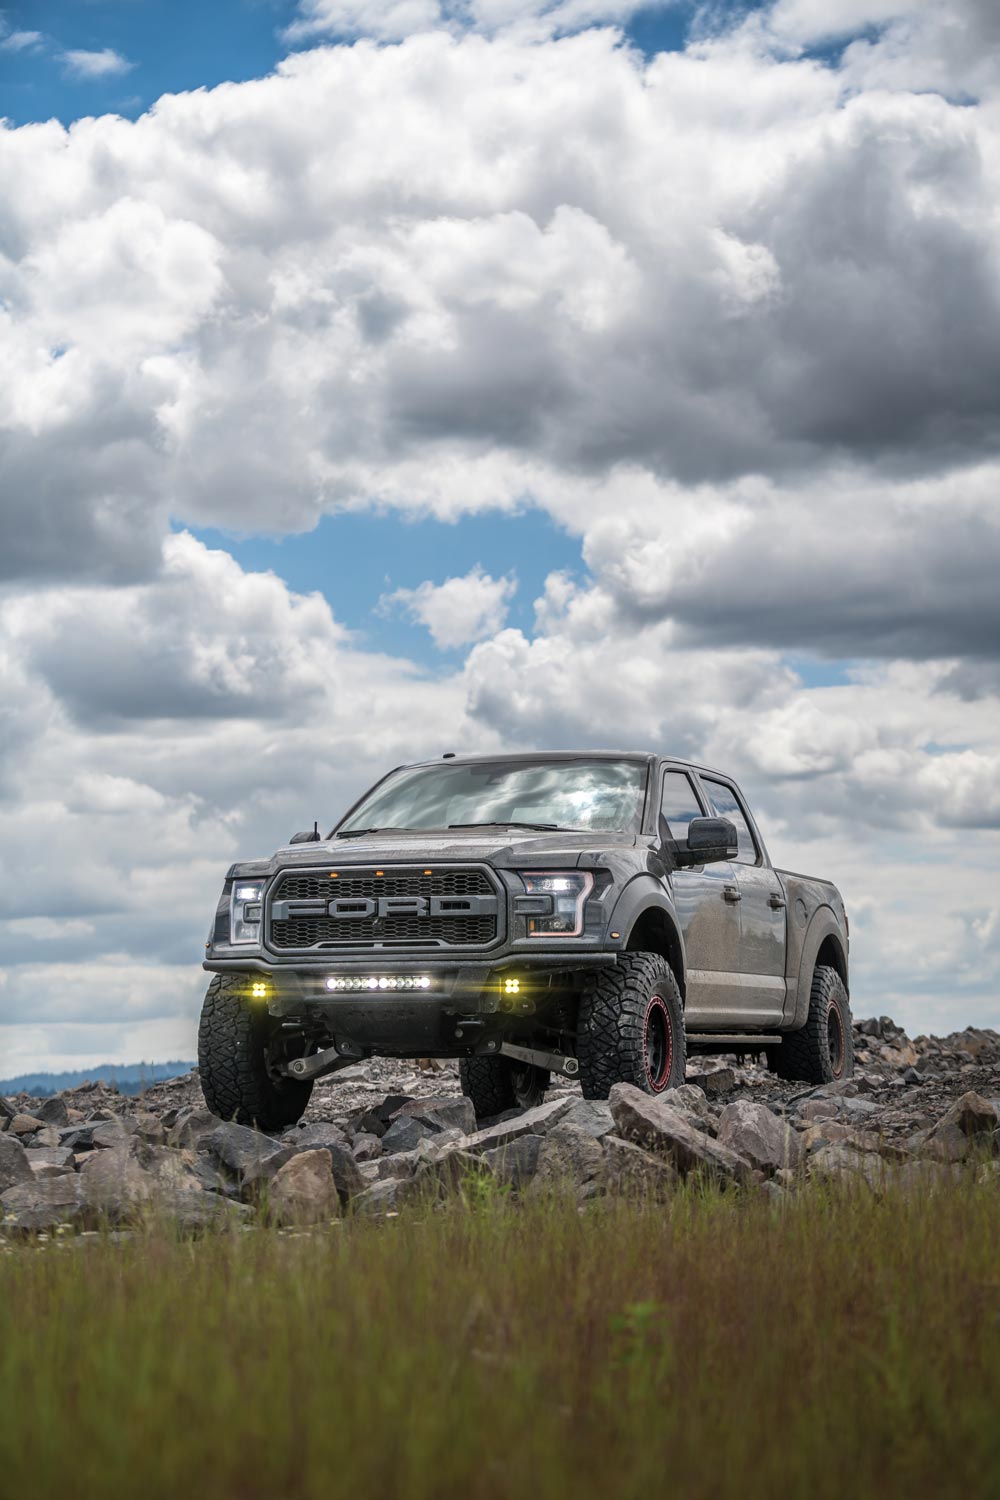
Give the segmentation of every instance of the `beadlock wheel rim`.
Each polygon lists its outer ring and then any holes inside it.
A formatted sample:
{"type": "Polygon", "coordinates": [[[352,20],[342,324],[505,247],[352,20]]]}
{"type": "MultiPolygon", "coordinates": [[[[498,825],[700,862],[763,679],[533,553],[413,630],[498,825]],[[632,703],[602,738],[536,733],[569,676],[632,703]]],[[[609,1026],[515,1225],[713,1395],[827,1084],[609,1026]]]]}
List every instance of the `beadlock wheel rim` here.
{"type": "Polygon", "coordinates": [[[643,1043],[645,1071],[648,1084],[652,1092],[661,1092],[668,1083],[672,1067],[673,1049],[672,1026],[668,1009],[662,997],[654,994],[650,999],[646,1012],[643,1043]]]}
{"type": "Polygon", "coordinates": [[[845,1045],[843,1021],[838,1007],[835,1002],[831,1002],[827,1016],[827,1040],[831,1069],[835,1078],[839,1078],[843,1072],[845,1057],[845,1045]]]}

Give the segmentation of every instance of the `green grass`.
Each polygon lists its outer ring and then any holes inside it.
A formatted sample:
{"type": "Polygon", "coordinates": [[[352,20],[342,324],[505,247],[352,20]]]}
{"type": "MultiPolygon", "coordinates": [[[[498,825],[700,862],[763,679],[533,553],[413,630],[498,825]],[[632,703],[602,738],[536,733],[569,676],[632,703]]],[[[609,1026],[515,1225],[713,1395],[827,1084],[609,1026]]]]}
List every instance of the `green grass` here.
{"type": "Polygon", "coordinates": [[[404,1497],[721,1496],[983,1496],[1000,1493],[1000,1186],[968,1180],[928,1197],[809,1191],[786,1205],[689,1189],[661,1207],[616,1202],[579,1211],[566,1199],[518,1205],[482,1192],[472,1208],[414,1209],[382,1225],[351,1221],[307,1236],[259,1229],[180,1243],[155,1226],[123,1242],[104,1237],[11,1248],[0,1256],[0,1496],[87,1497],[404,1497]]]}

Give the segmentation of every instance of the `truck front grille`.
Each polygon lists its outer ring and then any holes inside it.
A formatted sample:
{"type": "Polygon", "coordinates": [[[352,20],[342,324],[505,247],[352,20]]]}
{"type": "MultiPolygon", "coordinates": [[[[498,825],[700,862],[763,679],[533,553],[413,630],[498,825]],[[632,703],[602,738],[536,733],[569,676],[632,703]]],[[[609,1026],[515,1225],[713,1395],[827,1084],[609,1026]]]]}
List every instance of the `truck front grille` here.
{"type": "Polygon", "coordinates": [[[326,868],[284,872],[278,878],[267,902],[269,947],[279,952],[407,948],[431,949],[484,947],[497,940],[501,893],[484,870],[473,868],[442,868],[429,875],[420,870],[335,872],[326,868]],[[486,914],[391,912],[385,915],[339,916],[319,912],[291,913],[285,918],[271,917],[272,907],[279,902],[342,903],[376,903],[383,898],[460,898],[478,896],[496,898],[499,911],[486,914]]]}

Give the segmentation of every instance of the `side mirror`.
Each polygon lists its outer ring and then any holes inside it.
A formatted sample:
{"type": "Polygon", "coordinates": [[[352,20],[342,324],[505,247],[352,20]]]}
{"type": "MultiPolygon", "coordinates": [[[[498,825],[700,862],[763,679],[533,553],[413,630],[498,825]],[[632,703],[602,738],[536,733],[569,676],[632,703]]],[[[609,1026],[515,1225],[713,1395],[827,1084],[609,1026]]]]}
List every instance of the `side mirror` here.
{"type": "Polygon", "coordinates": [[[321,838],[318,827],[318,823],[314,823],[313,830],[298,832],[292,835],[289,841],[290,844],[296,844],[308,842],[319,842],[321,838]]]}
{"type": "Polygon", "coordinates": [[[690,822],[686,842],[675,841],[672,852],[676,865],[682,868],[732,860],[738,853],[738,835],[736,827],[729,819],[718,817],[704,817],[694,819],[690,822]]]}

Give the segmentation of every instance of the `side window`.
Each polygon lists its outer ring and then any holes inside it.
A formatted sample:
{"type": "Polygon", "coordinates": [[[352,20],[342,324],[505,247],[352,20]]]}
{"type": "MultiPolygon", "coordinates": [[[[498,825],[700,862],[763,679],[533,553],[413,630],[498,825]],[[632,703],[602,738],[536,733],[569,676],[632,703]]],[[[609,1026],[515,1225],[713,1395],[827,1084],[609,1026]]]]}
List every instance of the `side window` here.
{"type": "Polygon", "coordinates": [[[713,815],[727,818],[735,825],[738,835],[738,851],[735,862],[754,866],[758,861],[758,853],[754,839],[739,801],[735,793],[730,787],[702,776],[702,782],[708,797],[713,815]]]}
{"type": "Polygon", "coordinates": [[[660,813],[667,823],[672,838],[682,841],[687,837],[688,826],[692,819],[704,816],[697,794],[688,776],[680,770],[669,770],[664,773],[660,813]]]}

